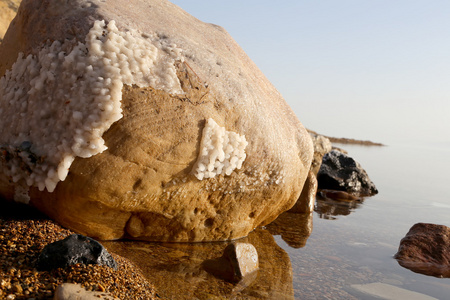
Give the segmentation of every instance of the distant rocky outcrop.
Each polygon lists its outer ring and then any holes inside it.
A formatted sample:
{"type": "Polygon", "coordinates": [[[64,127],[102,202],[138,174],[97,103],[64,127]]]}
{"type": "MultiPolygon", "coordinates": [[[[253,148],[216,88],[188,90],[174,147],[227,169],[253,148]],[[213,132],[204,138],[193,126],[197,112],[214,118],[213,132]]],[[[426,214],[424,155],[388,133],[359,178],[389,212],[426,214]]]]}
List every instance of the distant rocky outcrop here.
{"type": "MultiPolygon", "coordinates": [[[[377,142],[373,142],[369,140],[361,140],[349,138],[343,138],[333,137],[322,135],[322,136],[326,138],[331,142],[333,143],[346,144],[362,145],[367,146],[384,146],[384,144],[377,142]]],[[[319,135],[318,133],[312,130],[308,129],[307,129],[310,134],[313,135],[319,135]]]]}
{"type": "Polygon", "coordinates": [[[310,168],[313,152],[311,138],[279,93],[224,29],[218,26],[201,22],[166,0],[130,0],[92,1],[24,0],[0,47],[0,71],[1,81],[0,108],[0,195],[7,199],[28,202],[61,224],[82,234],[101,239],[128,238],[155,241],[203,241],[235,239],[246,235],[256,227],[267,224],[294,205],[300,194],[310,168]]]}
{"type": "Polygon", "coordinates": [[[415,272],[438,277],[445,277],[450,278],[450,228],[446,226],[442,225],[423,223],[414,224],[404,238],[400,241],[400,245],[398,251],[394,256],[400,265],[415,272]]]}
{"type": "Polygon", "coordinates": [[[378,193],[378,191],[374,184],[370,179],[368,175],[361,165],[352,158],[341,152],[336,150],[333,150],[324,155],[321,168],[320,169],[317,176],[319,189],[325,189],[343,191],[358,197],[372,196],[378,193]]]}

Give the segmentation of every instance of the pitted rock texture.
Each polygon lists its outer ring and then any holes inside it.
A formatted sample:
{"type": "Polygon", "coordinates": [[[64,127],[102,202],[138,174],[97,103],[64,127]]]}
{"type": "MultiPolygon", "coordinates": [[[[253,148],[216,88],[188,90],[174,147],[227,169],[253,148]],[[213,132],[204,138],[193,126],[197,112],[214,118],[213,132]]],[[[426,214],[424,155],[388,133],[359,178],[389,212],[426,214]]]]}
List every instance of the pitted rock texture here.
{"type": "Polygon", "coordinates": [[[411,227],[409,231],[404,238],[400,241],[400,245],[398,251],[394,256],[402,266],[415,272],[433,276],[450,278],[450,228],[444,225],[431,224],[425,223],[417,223],[411,227]]]}
{"type": "MultiPolygon", "coordinates": [[[[279,93],[224,29],[218,26],[201,22],[168,1],[113,0],[108,2],[79,0],[62,3],[56,0],[24,0],[0,47],[0,77],[12,67],[20,53],[36,55],[42,47],[53,41],[68,42],[68,47],[83,41],[96,20],[115,21],[119,30],[139,30],[143,37],[155,36],[180,49],[182,58],[176,62],[175,67],[182,92],[175,94],[149,86],[123,85],[121,105],[123,117],[111,126],[102,136],[108,149],[89,158],[75,158],[64,181],[59,182],[53,192],[41,191],[32,186],[28,192],[30,203],[63,225],[85,235],[101,239],[128,238],[155,241],[204,241],[233,239],[245,236],[256,227],[267,224],[294,205],[300,194],[308,174],[313,154],[311,138],[279,93]],[[228,131],[244,135],[248,144],[245,149],[246,158],[239,170],[202,180],[197,179],[191,171],[199,155],[202,131],[209,117],[228,131]]],[[[7,199],[13,199],[19,190],[21,196],[27,192],[20,189],[0,170],[0,194],[7,199]]]]}
{"type": "Polygon", "coordinates": [[[378,191],[376,187],[369,177],[366,171],[361,166],[361,165],[352,158],[341,152],[336,150],[333,150],[324,155],[321,168],[320,169],[317,176],[318,184],[318,188],[321,189],[337,190],[344,191],[352,195],[360,197],[368,196],[372,196],[378,193],[378,191]]]}

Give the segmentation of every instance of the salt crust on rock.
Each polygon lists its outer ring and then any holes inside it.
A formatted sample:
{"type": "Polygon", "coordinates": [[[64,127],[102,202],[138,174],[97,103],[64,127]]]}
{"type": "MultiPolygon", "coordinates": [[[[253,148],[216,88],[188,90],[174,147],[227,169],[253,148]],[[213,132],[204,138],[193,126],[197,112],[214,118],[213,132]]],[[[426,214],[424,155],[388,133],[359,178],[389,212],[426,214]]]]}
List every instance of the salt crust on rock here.
{"type": "MultiPolygon", "coordinates": [[[[178,242],[231,240],[245,236],[257,226],[264,226],[291,207],[298,198],[309,170],[313,151],[310,136],[280,94],[239,46],[222,27],[201,22],[167,0],[23,0],[18,12],[0,45],[0,75],[11,69],[21,52],[38,56],[40,50],[47,45],[46,41],[60,41],[68,53],[81,42],[84,44],[95,20],[106,20],[107,23],[114,19],[121,32],[130,32],[135,38],[149,36],[147,39],[155,46],[161,45],[161,55],[172,58],[171,50],[164,50],[164,46],[174,43],[181,49],[183,58],[174,64],[183,94],[172,94],[160,88],[123,84],[121,105],[123,117],[112,125],[102,136],[108,149],[89,158],[76,157],[65,180],[59,183],[53,193],[26,186],[31,204],[61,224],[78,232],[99,239],[133,238],[148,241],[177,241],[178,242]],[[202,132],[209,117],[227,130],[246,136],[249,145],[245,149],[245,162],[228,176],[221,175],[201,181],[193,175],[195,165],[200,155],[202,132]],[[142,33],[140,36],[134,36],[133,29],[142,33]]],[[[11,201],[23,179],[13,184],[11,177],[5,175],[4,166],[0,166],[0,196],[11,201]]],[[[30,143],[19,144],[25,152],[30,149],[30,143]]]]}
{"type": "Polygon", "coordinates": [[[200,148],[200,153],[197,161],[194,167],[194,175],[200,180],[214,177],[217,175],[223,174],[230,175],[233,170],[242,168],[242,164],[246,157],[245,148],[248,144],[245,138],[245,135],[240,135],[234,132],[226,131],[224,127],[220,127],[213,119],[209,118],[203,130],[200,148]]]}
{"type": "Polygon", "coordinates": [[[75,157],[87,158],[107,150],[102,135],[111,125],[122,117],[121,103],[123,84],[135,84],[141,87],[149,86],[174,94],[182,93],[174,65],[175,61],[182,61],[181,50],[154,36],[142,35],[136,31],[120,32],[112,20],[106,25],[105,21],[96,21],[86,37],[85,44],[79,43],[70,50],[69,42],[63,43],[56,41],[40,50],[37,56],[29,55],[25,58],[21,52],[18,59],[0,80],[0,126],[2,133],[0,140],[1,157],[6,175],[11,176],[14,182],[21,182],[22,186],[36,186],[42,191],[46,188],[51,193],[59,182],[64,180],[75,157]]]}

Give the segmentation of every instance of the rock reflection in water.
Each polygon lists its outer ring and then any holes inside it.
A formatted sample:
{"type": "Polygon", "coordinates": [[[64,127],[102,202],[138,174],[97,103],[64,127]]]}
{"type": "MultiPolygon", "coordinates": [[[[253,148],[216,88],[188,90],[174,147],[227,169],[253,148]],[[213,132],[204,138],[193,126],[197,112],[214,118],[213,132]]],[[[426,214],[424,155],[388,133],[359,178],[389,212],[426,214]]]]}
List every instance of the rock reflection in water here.
{"type": "Polygon", "coordinates": [[[267,230],[256,229],[245,238],[239,240],[239,242],[251,243],[256,249],[259,257],[259,270],[256,277],[253,281],[234,284],[219,279],[208,273],[203,269],[202,264],[205,260],[221,257],[226,246],[230,244],[226,242],[206,243],[155,243],[132,241],[113,241],[101,242],[111,252],[116,253],[128,259],[137,265],[149,281],[154,284],[158,293],[162,298],[171,299],[214,299],[219,297],[242,299],[294,299],[292,267],[288,254],[277,245],[272,235],[267,230]]]}
{"type": "Polygon", "coordinates": [[[281,235],[281,238],[290,246],[294,248],[300,248],[305,246],[307,240],[311,234],[313,229],[313,220],[312,213],[306,213],[302,214],[289,212],[284,212],[274,221],[265,227],[273,235],[281,235]]]}
{"type": "Polygon", "coordinates": [[[356,209],[360,207],[364,200],[363,198],[347,199],[334,199],[323,196],[321,192],[317,193],[315,209],[314,210],[319,216],[319,217],[323,219],[336,220],[336,216],[344,216],[348,215],[356,209]]]}

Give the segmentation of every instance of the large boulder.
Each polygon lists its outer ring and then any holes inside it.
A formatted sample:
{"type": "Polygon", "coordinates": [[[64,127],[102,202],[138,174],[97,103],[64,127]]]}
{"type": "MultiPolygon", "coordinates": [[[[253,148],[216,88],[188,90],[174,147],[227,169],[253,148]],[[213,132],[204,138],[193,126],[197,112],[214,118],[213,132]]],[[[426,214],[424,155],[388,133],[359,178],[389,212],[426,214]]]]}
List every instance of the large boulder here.
{"type": "Polygon", "coordinates": [[[411,227],[409,231],[404,238],[400,241],[400,245],[398,251],[394,256],[402,266],[415,272],[438,277],[445,277],[450,278],[450,228],[444,225],[431,224],[425,223],[417,223],[411,227]]]}
{"type": "Polygon", "coordinates": [[[378,193],[378,191],[376,187],[369,177],[366,171],[362,168],[360,164],[351,157],[337,150],[333,150],[324,155],[321,167],[317,175],[318,185],[318,189],[325,189],[343,191],[355,196],[361,197],[368,196],[372,196],[378,193]]]}
{"type": "Polygon", "coordinates": [[[0,47],[0,151],[0,193],[5,198],[30,203],[63,225],[83,234],[100,239],[126,238],[159,241],[198,241],[235,239],[246,235],[257,226],[268,224],[282,212],[293,206],[300,194],[312,161],[313,149],[309,135],[279,93],[223,28],[199,21],[168,1],[162,0],[62,1],[52,0],[24,0],[0,47]]]}

